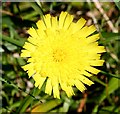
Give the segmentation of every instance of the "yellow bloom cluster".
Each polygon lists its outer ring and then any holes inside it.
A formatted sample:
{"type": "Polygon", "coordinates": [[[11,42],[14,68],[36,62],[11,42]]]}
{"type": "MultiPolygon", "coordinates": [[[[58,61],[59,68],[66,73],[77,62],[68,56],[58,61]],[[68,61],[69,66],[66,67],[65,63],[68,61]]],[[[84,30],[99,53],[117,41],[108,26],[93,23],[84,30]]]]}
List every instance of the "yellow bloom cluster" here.
{"type": "Polygon", "coordinates": [[[99,46],[97,41],[99,38],[99,34],[96,34],[92,35],[96,30],[96,29],[93,25],[89,26],[85,26],[86,20],[82,18],[80,18],[75,24],[73,21],[74,16],[69,14],[66,12],[61,12],[59,19],[59,21],[57,17],[53,17],[49,14],[48,14],[44,16],[44,22],[43,20],[39,20],[36,24],[37,24],[38,29],[31,28],[27,31],[30,35],[27,42],[25,42],[21,55],[21,57],[29,57],[28,60],[28,64],[22,67],[28,74],[30,78],[32,76],[35,81],[35,86],[39,88],[40,89],[45,81],[46,80],[45,94],[46,93],[50,95],[51,95],[53,90],[53,94],[55,98],[60,98],[60,89],[64,90],[66,93],[68,97],[74,95],[74,92],[72,87],[75,86],[82,92],[87,88],[83,85],[85,84],[89,85],[89,86],[93,84],[93,82],[87,78],[95,74],[96,74],[101,70],[99,70],[93,67],[96,66],[102,66],[104,62],[104,60],[100,60],[101,53],[105,52],[105,50],[103,46],[99,46]]]}

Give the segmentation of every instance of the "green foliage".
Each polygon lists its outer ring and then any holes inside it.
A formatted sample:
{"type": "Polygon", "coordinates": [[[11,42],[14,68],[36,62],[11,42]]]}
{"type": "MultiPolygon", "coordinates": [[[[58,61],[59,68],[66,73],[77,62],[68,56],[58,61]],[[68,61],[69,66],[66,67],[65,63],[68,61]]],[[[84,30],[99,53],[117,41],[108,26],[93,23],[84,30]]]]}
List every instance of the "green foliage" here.
{"type": "MultiPolygon", "coordinates": [[[[103,113],[108,114],[118,112],[120,109],[120,102],[119,104],[120,96],[120,69],[120,62],[119,58],[120,52],[120,44],[119,46],[120,40],[120,33],[116,33],[112,32],[111,28],[107,25],[107,21],[103,18],[101,13],[96,7],[94,3],[80,2],[40,2],[36,0],[36,2],[30,2],[32,3],[27,2],[21,3],[23,2],[2,2],[2,34],[0,34],[0,40],[2,40],[0,49],[1,54],[2,58],[0,56],[0,61],[2,61],[2,68],[0,71],[3,77],[0,77],[0,81],[2,82],[2,86],[0,86],[2,90],[1,94],[2,96],[2,106],[0,109],[3,113],[9,113],[13,114],[13,113],[38,111],[41,112],[71,112],[73,113],[82,111],[83,114],[87,113],[91,114],[95,112],[99,114],[103,113]],[[102,57],[105,61],[104,66],[99,68],[102,71],[97,75],[92,76],[91,79],[95,82],[94,86],[88,87],[88,90],[83,93],[79,92],[75,87],[74,90],[76,95],[70,98],[67,97],[65,93],[61,90],[61,100],[55,99],[54,100],[53,96],[46,95],[43,91],[44,91],[44,84],[42,89],[35,88],[33,79],[29,79],[26,72],[23,71],[21,67],[22,65],[26,64],[26,59],[20,57],[21,50],[24,43],[27,39],[28,35],[26,31],[31,27],[36,27],[36,23],[39,19],[43,19],[44,14],[50,13],[53,15],[58,15],[62,11],[67,11],[75,16],[75,21],[79,19],[80,17],[84,17],[88,21],[87,25],[93,24],[93,20],[97,20],[96,26],[97,25],[99,26],[101,39],[99,40],[99,44],[106,46],[106,53],[104,53],[102,57]],[[96,17],[91,16],[90,13],[91,13],[96,17]],[[87,95],[87,97],[84,96],[87,95]]],[[[118,17],[120,8],[118,0],[114,0],[116,3],[103,3],[103,9],[110,19],[111,22],[116,29],[119,30],[118,26],[119,22],[119,18],[118,17]]]]}
{"type": "Polygon", "coordinates": [[[114,0],[115,3],[119,10],[120,10],[120,0],[114,0]]]}

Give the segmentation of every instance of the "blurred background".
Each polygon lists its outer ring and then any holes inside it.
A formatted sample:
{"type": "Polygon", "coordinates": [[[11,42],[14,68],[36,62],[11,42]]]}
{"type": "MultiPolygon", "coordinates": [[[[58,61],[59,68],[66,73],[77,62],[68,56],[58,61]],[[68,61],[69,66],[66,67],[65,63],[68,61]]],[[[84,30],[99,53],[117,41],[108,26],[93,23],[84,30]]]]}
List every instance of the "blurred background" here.
{"type": "Polygon", "coordinates": [[[3,91],[0,91],[0,98],[1,104],[0,111],[1,113],[16,114],[22,112],[62,112],[69,113],[74,114],[72,113],[91,114],[113,114],[119,112],[120,108],[120,58],[119,60],[120,54],[120,34],[118,31],[120,30],[119,26],[120,22],[120,4],[119,0],[112,2],[96,2],[88,0],[85,2],[39,2],[34,2],[2,2],[0,10],[2,22],[0,22],[2,29],[0,36],[1,41],[0,42],[0,50],[1,54],[0,59],[2,68],[0,71],[1,76],[0,79],[0,89],[3,91]],[[50,96],[44,93],[45,83],[40,90],[34,87],[34,81],[32,78],[28,78],[27,72],[24,72],[21,66],[25,64],[27,59],[24,59],[20,57],[21,50],[24,43],[27,39],[29,35],[28,36],[27,30],[31,27],[36,27],[35,23],[45,15],[49,13],[54,16],[59,16],[61,11],[66,11],[75,16],[74,21],[75,22],[82,17],[86,19],[87,21],[86,25],[94,24],[96,26],[97,30],[100,34],[101,39],[99,41],[99,45],[104,45],[106,49],[106,53],[102,54],[102,59],[106,59],[105,60],[104,66],[100,67],[101,71],[98,75],[94,75],[90,78],[96,83],[90,87],[83,93],[75,89],[75,96],[68,98],[65,93],[61,90],[61,99],[54,99],[52,95],[50,96]]]}

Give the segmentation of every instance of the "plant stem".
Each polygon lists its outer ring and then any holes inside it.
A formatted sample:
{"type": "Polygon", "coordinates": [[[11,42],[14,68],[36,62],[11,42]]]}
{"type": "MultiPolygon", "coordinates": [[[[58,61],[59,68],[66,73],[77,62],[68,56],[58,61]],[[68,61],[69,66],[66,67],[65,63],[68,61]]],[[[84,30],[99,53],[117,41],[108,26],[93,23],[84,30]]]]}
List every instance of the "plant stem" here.
{"type": "Polygon", "coordinates": [[[117,76],[113,74],[108,73],[104,71],[101,71],[101,73],[106,75],[109,76],[120,79],[120,76],[117,76]]]}

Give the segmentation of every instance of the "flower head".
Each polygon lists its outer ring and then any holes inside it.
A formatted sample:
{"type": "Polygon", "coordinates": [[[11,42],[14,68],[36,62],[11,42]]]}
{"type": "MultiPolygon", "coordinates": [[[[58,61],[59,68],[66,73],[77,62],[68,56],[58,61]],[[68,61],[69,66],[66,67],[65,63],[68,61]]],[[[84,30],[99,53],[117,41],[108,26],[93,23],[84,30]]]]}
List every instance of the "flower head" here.
{"type": "Polygon", "coordinates": [[[58,21],[57,17],[53,17],[48,14],[44,16],[44,21],[40,20],[36,23],[38,28],[38,29],[31,28],[27,31],[30,35],[27,42],[25,42],[21,55],[21,57],[29,57],[28,60],[28,64],[22,67],[28,74],[30,78],[32,76],[35,82],[35,86],[39,88],[40,89],[45,81],[46,80],[45,94],[46,93],[50,95],[51,95],[52,91],[55,98],[60,98],[60,88],[65,91],[68,97],[73,96],[74,92],[72,87],[75,86],[82,92],[87,88],[83,85],[86,84],[90,86],[94,83],[92,81],[88,79],[93,74],[97,74],[100,70],[97,69],[93,66],[102,66],[104,61],[105,60],[100,60],[101,53],[105,52],[105,50],[103,46],[99,46],[97,41],[99,38],[99,34],[96,34],[92,35],[96,30],[96,29],[93,25],[89,26],[85,26],[86,20],[82,18],[79,19],[76,23],[72,22],[74,17],[66,12],[61,12],[61,13],[58,21]]]}

